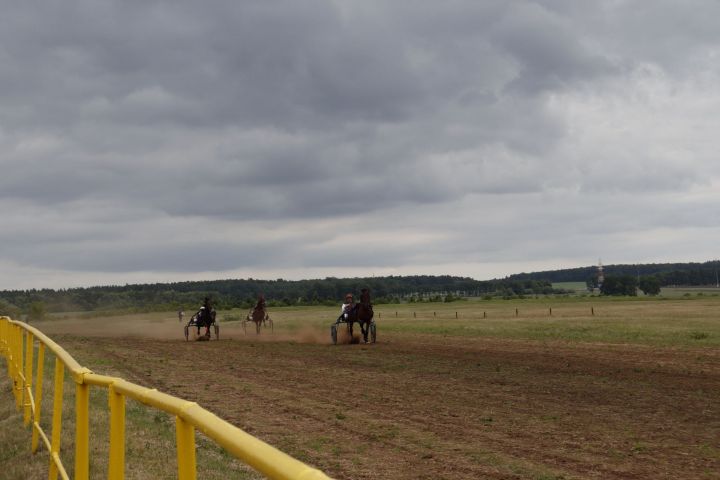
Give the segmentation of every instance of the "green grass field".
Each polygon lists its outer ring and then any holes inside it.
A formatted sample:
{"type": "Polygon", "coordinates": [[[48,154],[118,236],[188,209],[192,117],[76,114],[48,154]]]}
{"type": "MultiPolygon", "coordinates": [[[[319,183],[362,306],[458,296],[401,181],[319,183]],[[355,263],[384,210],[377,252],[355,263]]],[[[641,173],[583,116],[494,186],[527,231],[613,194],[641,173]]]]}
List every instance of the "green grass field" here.
{"type": "Polygon", "coordinates": [[[599,343],[634,343],[654,345],[720,346],[720,298],[712,297],[671,300],[640,298],[633,299],[593,298],[530,299],[518,301],[457,302],[453,304],[404,306],[392,309],[378,307],[377,312],[386,319],[381,323],[381,330],[400,333],[405,332],[465,336],[536,340],[560,340],[599,343]]]}
{"type": "MultiPolygon", "coordinates": [[[[375,306],[379,349],[353,350],[347,346],[330,347],[329,327],[338,315],[339,307],[290,307],[270,309],[276,331],[256,337],[252,329],[246,336],[239,319],[245,317],[246,310],[219,311],[222,341],[210,346],[229,346],[257,356],[259,363],[275,362],[287,369],[321,355],[329,358],[320,369],[331,366],[337,357],[358,366],[372,353],[372,364],[384,376],[393,376],[389,384],[403,380],[407,369],[424,382],[437,381],[440,389],[448,371],[445,357],[439,355],[433,363],[414,363],[426,343],[438,349],[445,339],[459,345],[459,339],[472,339],[479,352],[490,349],[470,365],[484,366],[484,356],[494,354],[489,374],[507,373],[506,383],[483,385],[483,391],[500,393],[510,385],[517,385],[517,395],[528,395],[540,403],[544,390],[523,389],[523,384],[546,379],[522,376],[541,367],[530,359],[560,345],[570,356],[587,350],[624,352],[622,345],[664,355],[663,365],[674,365],[675,352],[687,352],[688,358],[714,356],[720,343],[720,298],[711,292],[683,291],[670,296],[619,298],[574,295],[505,300],[473,300],[444,303],[419,303],[375,306]],[[527,364],[506,363],[504,342],[516,342],[529,359],[527,364]],[[253,339],[266,342],[262,348],[253,339]]],[[[132,338],[157,339],[169,352],[196,351],[203,345],[186,344],[174,311],[141,314],[105,316],[55,316],[34,325],[67,348],[82,364],[99,373],[121,376],[140,383],[162,381],[168,371],[155,378],[155,370],[165,370],[181,375],[170,384],[192,389],[198,385],[192,371],[178,372],[165,365],[164,356],[145,366],[139,353],[135,365],[119,353],[134,347],[132,338]],[[96,338],[119,355],[107,356],[92,338],[96,338]]],[[[128,406],[128,479],[174,478],[174,439],[172,418],[132,402],[128,406]]],[[[12,398],[6,383],[0,391],[3,432],[0,436],[0,469],[9,479],[40,478],[47,462],[46,451],[35,457],[29,454],[29,431],[22,427],[21,415],[13,413],[12,398]]],[[[200,438],[200,478],[255,478],[254,474],[207,440],[200,438]]],[[[335,445],[334,435],[347,432],[328,428],[311,441],[289,434],[279,447],[307,461],[343,471],[348,467],[322,456],[326,445],[335,445]]],[[[90,470],[99,477],[106,475],[107,437],[106,393],[95,389],[92,394],[93,459],[90,470]]],[[[499,450],[496,454],[499,469],[517,473],[517,478],[575,478],[558,476],[543,477],[543,471],[562,472],[563,466],[536,458],[516,458],[511,450],[499,450]]],[[[71,380],[66,377],[63,458],[72,471],[73,391],[71,380]]],[[[590,373],[559,370],[548,374],[548,381],[580,385],[587,380],[596,388],[590,373]]],[[[287,414],[282,421],[294,422],[304,418],[293,413],[300,399],[293,400],[293,388],[277,391],[278,398],[288,398],[287,414]]],[[[248,386],[240,395],[264,397],[263,377],[245,380],[248,386]]],[[[714,444],[707,444],[708,453],[698,452],[697,458],[710,465],[720,461],[714,444]]],[[[50,412],[52,387],[47,373],[43,410],[50,412]]],[[[255,425],[259,432],[276,421],[271,410],[268,417],[259,417],[255,425]]],[[[420,435],[419,431],[400,423],[398,436],[420,435]]],[[[527,412],[508,410],[506,419],[523,418],[527,412]]],[[[646,382],[647,368],[628,370],[646,382]]],[[[319,402],[305,413],[312,414],[330,407],[319,402]]],[[[576,435],[574,424],[590,417],[578,416],[566,426],[576,435]]],[[[461,461],[452,453],[457,446],[444,452],[449,462],[461,461]]],[[[484,379],[469,371],[458,377],[479,381],[484,379]]],[[[605,459],[592,459],[625,464],[625,456],[605,459]]],[[[335,424],[343,424],[346,415],[333,414],[335,424]]],[[[673,381],[689,381],[697,375],[673,377],[673,381]]],[[[606,384],[613,369],[597,377],[606,384]]],[[[656,383],[659,390],[666,388],[663,378],[656,383]]],[[[362,419],[352,423],[359,426],[372,419],[362,419]]],[[[558,419],[572,413],[558,410],[558,419]]],[[[627,420],[620,416],[609,419],[621,423],[627,420]]],[[[587,426],[596,430],[603,428],[601,423],[587,426]]],[[[488,466],[487,456],[480,456],[482,465],[488,466]]],[[[45,371],[53,372],[48,357],[45,371]]],[[[49,417],[45,415],[43,425],[49,428],[49,417]]],[[[628,368],[619,362],[617,372],[628,368]]],[[[354,461],[364,464],[362,455],[354,461]]],[[[688,364],[687,372],[698,367],[688,364]]],[[[704,400],[707,393],[696,391],[704,400]]],[[[494,409],[506,404],[504,399],[494,409]]],[[[468,455],[479,455],[474,449],[468,455]]]]}
{"type": "Polygon", "coordinates": [[[551,284],[554,289],[558,289],[569,290],[579,292],[587,292],[587,287],[585,282],[555,282],[551,284]]]}
{"type": "MultiPolygon", "coordinates": [[[[383,332],[482,337],[548,341],[556,340],[600,343],[625,343],[676,346],[720,346],[720,297],[705,296],[669,298],[659,297],[548,297],[515,300],[465,301],[449,303],[420,303],[376,306],[375,311],[379,334],[383,332]]],[[[286,307],[273,309],[272,313],[280,332],[297,332],[310,327],[322,331],[336,318],[338,308],[331,307],[286,307]]],[[[238,317],[244,312],[232,311],[220,313],[221,325],[223,317],[238,317]]]]}

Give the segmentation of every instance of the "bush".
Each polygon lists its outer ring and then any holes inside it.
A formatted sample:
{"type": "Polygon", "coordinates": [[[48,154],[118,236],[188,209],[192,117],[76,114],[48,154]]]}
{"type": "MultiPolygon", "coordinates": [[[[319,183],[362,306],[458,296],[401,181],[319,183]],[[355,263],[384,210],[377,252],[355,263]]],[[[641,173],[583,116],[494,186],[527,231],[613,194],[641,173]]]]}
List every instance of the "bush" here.
{"type": "Polygon", "coordinates": [[[607,276],[601,288],[602,295],[623,296],[637,296],[637,281],[636,277],[629,275],[623,275],[621,276],[607,276]]]}
{"type": "Polygon", "coordinates": [[[32,302],[29,307],[28,315],[27,320],[29,321],[33,321],[44,320],[46,313],[46,307],[44,302],[32,302]]]}
{"type": "Polygon", "coordinates": [[[16,306],[10,303],[0,299],[0,316],[7,316],[11,318],[15,319],[19,318],[20,313],[20,309],[16,306]]]}
{"type": "Polygon", "coordinates": [[[658,295],[661,291],[660,282],[657,277],[653,276],[643,276],[640,280],[638,285],[645,295],[653,296],[658,295]]]}
{"type": "Polygon", "coordinates": [[[442,300],[446,303],[448,303],[457,301],[461,301],[465,300],[464,298],[460,296],[456,296],[452,294],[449,294],[442,300]]]}

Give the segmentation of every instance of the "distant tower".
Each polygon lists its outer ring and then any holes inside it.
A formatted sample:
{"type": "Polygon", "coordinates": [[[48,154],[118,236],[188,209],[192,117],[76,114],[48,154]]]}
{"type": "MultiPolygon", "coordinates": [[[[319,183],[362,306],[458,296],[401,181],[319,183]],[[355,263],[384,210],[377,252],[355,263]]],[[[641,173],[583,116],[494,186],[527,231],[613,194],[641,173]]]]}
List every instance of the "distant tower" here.
{"type": "Polygon", "coordinates": [[[598,288],[601,289],[604,281],[603,265],[600,259],[598,265],[597,270],[597,280],[598,288]]]}

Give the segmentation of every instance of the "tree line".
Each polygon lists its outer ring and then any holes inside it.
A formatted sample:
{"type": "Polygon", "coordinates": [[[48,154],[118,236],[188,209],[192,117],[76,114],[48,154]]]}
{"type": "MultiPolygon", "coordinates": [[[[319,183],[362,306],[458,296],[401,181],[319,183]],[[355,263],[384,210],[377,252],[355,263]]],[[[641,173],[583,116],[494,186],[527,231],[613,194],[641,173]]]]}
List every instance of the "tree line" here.
{"type": "MultiPolygon", "coordinates": [[[[452,301],[465,296],[475,296],[511,298],[529,295],[569,293],[552,287],[553,282],[586,282],[589,288],[598,288],[597,266],[516,274],[505,278],[481,281],[467,277],[445,276],[396,276],[353,278],[328,278],[295,281],[287,280],[231,279],[219,280],[89,287],[85,288],[13,290],[0,291],[0,314],[15,317],[25,313],[30,318],[41,318],[47,312],[84,312],[102,310],[123,310],[127,311],[150,310],[158,311],[178,308],[191,309],[199,305],[204,297],[210,297],[218,309],[248,308],[254,304],[259,294],[264,294],[270,306],[336,304],[347,292],[358,293],[361,288],[370,288],[375,304],[426,301],[452,301]]],[[[661,286],[691,286],[714,285],[718,282],[719,260],[700,263],[628,264],[604,266],[605,280],[600,293],[607,295],[634,295],[638,288],[648,295],[659,294],[661,286]]]]}
{"type": "Polygon", "coordinates": [[[519,280],[503,279],[480,281],[466,277],[444,276],[386,276],[359,278],[333,278],[294,281],[281,279],[273,280],[239,279],[127,285],[64,289],[40,289],[0,291],[0,314],[16,316],[20,313],[41,315],[45,312],[76,312],[106,310],[164,310],[182,308],[190,310],[199,305],[204,297],[210,297],[217,309],[249,308],[255,303],[259,294],[263,294],[271,306],[292,305],[334,305],[341,301],[347,292],[358,294],[362,288],[369,288],[376,304],[386,303],[420,301],[450,301],[465,296],[499,295],[504,297],[537,294],[564,293],[553,289],[551,283],[545,280],[519,280]]]}
{"type": "MultiPolygon", "coordinates": [[[[607,292],[615,292],[618,282],[626,287],[633,282],[629,278],[634,278],[635,287],[645,291],[640,284],[652,291],[655,287],[684,286],[693,287],[711,285],[717,285],[720,268],[720,259],[701,263],[666,263],[603,265],[607,292]],[[609,278],[610,284],[606,285],[609,278]]],[[[598,269],[595,265],[590,267],[571,268],[529,273],[521,273],[509,276],[508,279],[541,279],[553,282],[584,282],[591,288],[598,286],[598,269]]]]}

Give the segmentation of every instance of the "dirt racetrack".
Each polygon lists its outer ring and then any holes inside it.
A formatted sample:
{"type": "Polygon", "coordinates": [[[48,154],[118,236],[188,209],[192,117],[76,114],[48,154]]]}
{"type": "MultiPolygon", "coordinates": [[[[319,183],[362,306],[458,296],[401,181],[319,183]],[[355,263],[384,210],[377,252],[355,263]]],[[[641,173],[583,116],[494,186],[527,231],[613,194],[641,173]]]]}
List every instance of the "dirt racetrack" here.
{"type": "Polygon", "coordinates": [[[57,331],[47,331],[81,363],[100,373],[114,374],[196,402],[256,436],[339,479],[502,478],[555,479],[586,478],[609,479],[720,478],[720,354],[716,349],[659,347],[452,337],[418,334],[382,335],[376,345],[329,345],[324,332],[305,332],[294,336],[242,335],[238,327],[225,329],[221,341],[187,342],[179,336],[164,339],[160,327],[148,337],[128,337],[103,328],[104,335],[85,328],[81,337],[67,324],[57,324],[57,331]]]}

